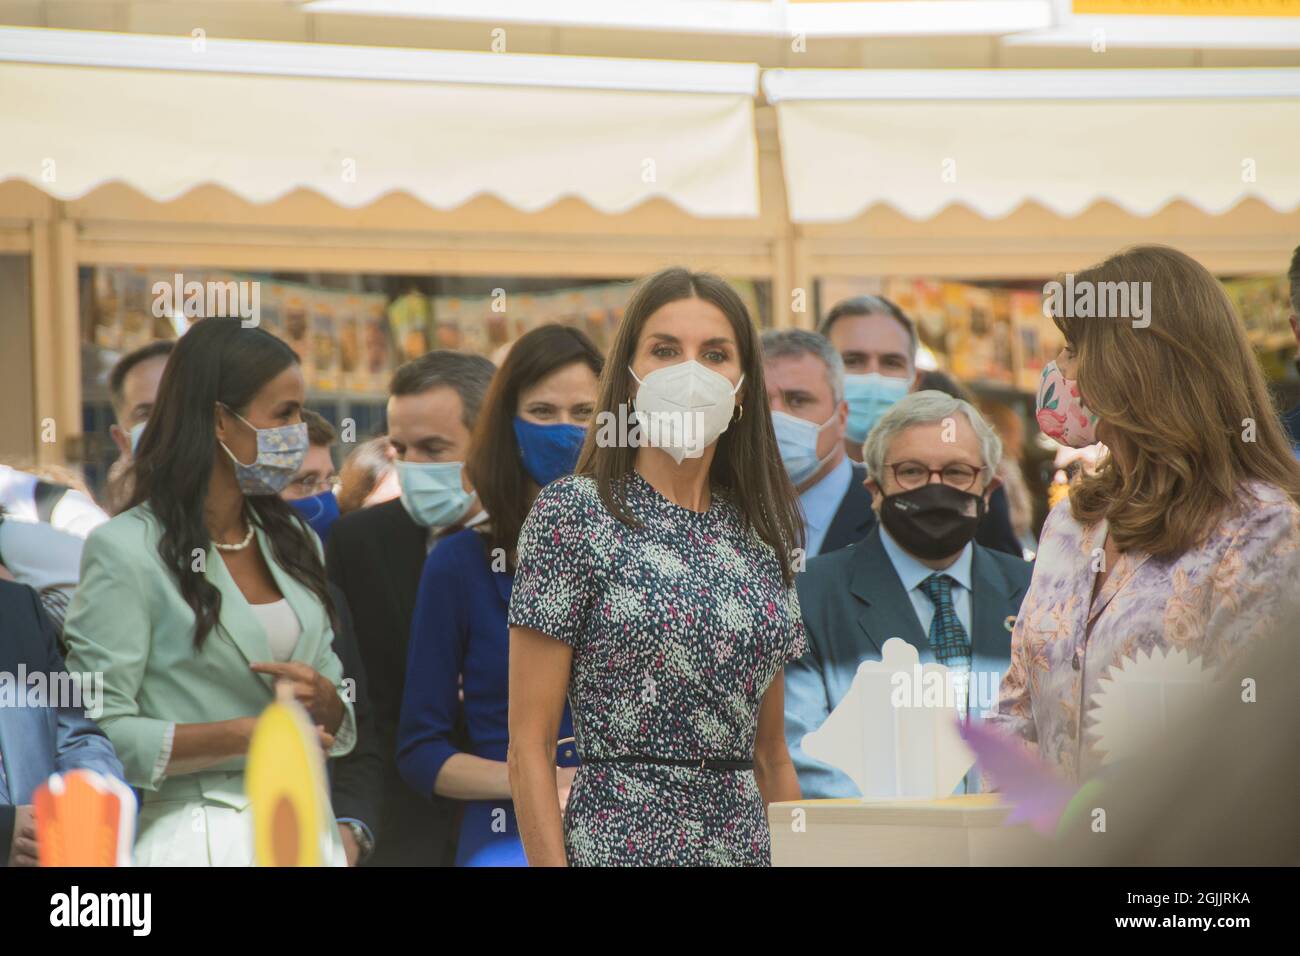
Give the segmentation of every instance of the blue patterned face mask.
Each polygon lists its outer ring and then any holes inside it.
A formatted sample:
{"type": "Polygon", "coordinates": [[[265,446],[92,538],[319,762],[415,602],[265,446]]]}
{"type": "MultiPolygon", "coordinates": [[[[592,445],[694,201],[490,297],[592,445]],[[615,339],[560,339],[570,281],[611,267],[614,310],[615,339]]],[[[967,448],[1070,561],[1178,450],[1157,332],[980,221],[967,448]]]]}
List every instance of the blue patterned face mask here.
{"type": "Polygon", "coordinates": [[[234,464],[236,478],[241,492],[247,496],[277,495],[288,485],[301,466],[309,449],[308,430],[306,422],[271,428],[257,428],[227,406],[231,414],[257,433],[257,457],[252,464],[241,463],[223,442],[218,442],[234,464]]]}

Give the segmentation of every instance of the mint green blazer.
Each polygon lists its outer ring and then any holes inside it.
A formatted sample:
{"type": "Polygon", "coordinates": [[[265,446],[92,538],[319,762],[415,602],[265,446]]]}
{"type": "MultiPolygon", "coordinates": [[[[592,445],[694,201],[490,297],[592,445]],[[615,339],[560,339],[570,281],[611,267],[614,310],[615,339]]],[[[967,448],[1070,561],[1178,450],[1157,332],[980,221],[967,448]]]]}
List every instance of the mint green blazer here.
{"type": "MultiPolygon", "coordinates": [[[[250,663],[273,661],[265,633],[215,547],[204,553],[206,577],[223,595],[219,621],[196,653],[193,640],[195,616],[183,598],[173,573],[158,556],[160,527],[147,504],[122,513],[90,533],[83,551],[79,584],[65,621],[69,670],[103,674],[102,711],[96,719],[116,749],[129,783],[146,791],[183,791],[241,806],[243,756],[202,771],[167,779],[159,765],[167,725],[211,722],[258,715],[274,698],[274,678],[249,670],[250,663]]],[[[346,709],[331,756],[349,753],[355,740],[355,713],[344,686],[341,664],[332,649],[333,634],[327,613],[315,595],[276,565],[265,532],[258,526],[255,536],[277,585],[299,620],[301,632],[290,659],[309,664],[336,686],[346,709]]]]}

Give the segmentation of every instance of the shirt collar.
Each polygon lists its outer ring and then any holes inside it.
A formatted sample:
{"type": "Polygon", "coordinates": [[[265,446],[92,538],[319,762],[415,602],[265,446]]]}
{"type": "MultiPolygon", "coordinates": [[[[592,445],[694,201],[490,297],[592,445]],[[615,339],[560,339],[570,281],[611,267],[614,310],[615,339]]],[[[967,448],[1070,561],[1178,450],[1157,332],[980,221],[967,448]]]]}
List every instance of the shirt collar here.
{"type": "Polygon", "coordinates": [[[945,569],[938,571],[929,567],[908,553],[891,537],[886,529],[881,524],[880,535],[882,544],[905,590],[909,592],[915,589],[926,579],[936,573],[949,575],[959,586],[971,591],[971,569],[973,553],[973,542],[968,542],[952,565],[945,569]]]}
{"type": "Polygon", "coordinates": [[[820,530],[829,526],[851,484],[853,476],[852,465],[846,454],[837,466],[820,480],[800,494],[800,501],[806,525],[811,528],[820,530]]]}

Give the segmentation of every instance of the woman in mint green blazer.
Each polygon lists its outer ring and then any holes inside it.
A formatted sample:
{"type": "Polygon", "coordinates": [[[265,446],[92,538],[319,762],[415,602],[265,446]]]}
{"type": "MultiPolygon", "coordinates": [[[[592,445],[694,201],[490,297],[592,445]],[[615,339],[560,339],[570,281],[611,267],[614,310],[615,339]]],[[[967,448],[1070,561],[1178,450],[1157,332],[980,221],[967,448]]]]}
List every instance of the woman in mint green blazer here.
{"type": "MultiPolygon", "coordinates": [[[[300,417],[306,389],[297,356],[281,339],[235,320],[214,318],[198,322],[181,339],[166,365],[156,404],[136,450],[128,509],[90,534],[83,551],[81,580],[65,624],[69,668],[104,674],[101,725],[123,763],[128,781],[143,793],[135,850],[137,865],[245,865],[252,861],[252,840],[242,772],[254,722],[284,681],[308,712],[329,756],[342,756],[352,748],[356,726],[338,658],[331,650],[334,612],[326,584],[318,540],[277,493],[297,471],[307,447],[306,426],[300,417]]],[[[335,862],[343,859],[335,827],[328,828],[335,862]]]]}

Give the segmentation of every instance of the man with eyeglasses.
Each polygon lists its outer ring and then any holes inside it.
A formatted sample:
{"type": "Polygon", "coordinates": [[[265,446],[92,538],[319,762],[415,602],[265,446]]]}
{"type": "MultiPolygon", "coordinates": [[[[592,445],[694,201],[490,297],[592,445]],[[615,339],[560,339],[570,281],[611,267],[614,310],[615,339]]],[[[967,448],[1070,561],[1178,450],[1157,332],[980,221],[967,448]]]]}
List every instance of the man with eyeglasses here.
{"type": "MultiPolygon", "coordinates": [[[[995,708],[1001,678],[1009,665],[1012,627],[1030,580],[1032,566],[1019,558],[986,548],[973,541],[979,521],[1000,481],[993,475],[1001,457],[1001,440],[971,404],[937,391],[920,391],[901,398],[879,419],[862,450],[878,524],[859,544],[812,559],[796,582],[810,651],[785,670],[786,731],[790,751],[805,798],[853,797],[861,793],[845,774],[803,753],[802,736],[818,728],[849,690],[861,662],[880,659],[885,641],[898,637],[916,647],[921,665],[935,661],[948,667],[956,718],[977,717],[995,708]]],[[[979,789],[973,772],[958,787],[959,794],[979,789]]]]}
{"type": "Polygon", "coordinates": [[[308,451],[299,470],[281,494],[306,520],[324,544],[328,542],[329,534],[340,513],[335,488],[337,477],[331,450],[337,436],[335,429],[323,416],[309,409],[303,409],[302,417],[308,428],[308,451]]]}

